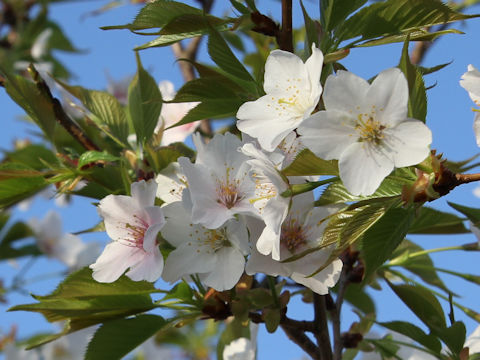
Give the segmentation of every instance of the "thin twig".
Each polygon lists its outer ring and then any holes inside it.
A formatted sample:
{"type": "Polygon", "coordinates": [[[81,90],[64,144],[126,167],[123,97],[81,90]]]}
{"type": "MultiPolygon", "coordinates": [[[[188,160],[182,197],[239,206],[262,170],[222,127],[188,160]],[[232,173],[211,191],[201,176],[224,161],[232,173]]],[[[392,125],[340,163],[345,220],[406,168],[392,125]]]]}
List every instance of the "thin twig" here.
{"type": "Polygon", "coordinates": [[[306,334],[293,327],[288,326],[284,324],[279,325],[284,331],[289,339],[303,349],[312,359],[317,360],[322,360],[322,356],[320,350],[310,339],[306,334]]]}
{"type": "Polygon", "coordinates": [[[332,351],[330,342],[330,338],[328,328],[328,322],[326,308],[326,301],[325,296],[319,295],[315,293],[313,294],[314,314],[314,322],[315,330],[314,335],[315,337],[322,356],[322,360],[332,360],[332,351]]]}

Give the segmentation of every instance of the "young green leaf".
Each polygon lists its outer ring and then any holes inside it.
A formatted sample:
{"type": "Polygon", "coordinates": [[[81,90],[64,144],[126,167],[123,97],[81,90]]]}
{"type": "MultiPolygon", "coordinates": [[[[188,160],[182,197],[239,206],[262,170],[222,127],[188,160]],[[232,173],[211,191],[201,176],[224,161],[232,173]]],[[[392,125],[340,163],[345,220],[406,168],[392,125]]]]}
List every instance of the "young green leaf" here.
{"type": "Polygon", "coordinates": [[[407,79],[409,92],[408,109],[408,116],[425,122],[427,110],[427,99],[425,87],[422,74],[420,72],[410,61],[410,57],[408,52],[409,36],[405,41],[400,62],[398,67],[401,69],[407,79]]]}
{"type": "Polygon", "coordinates": [[[239,79],[249,82],[255,82],[250,74],[239,60],[235,56],[219,32],[212,28],[208,40],[208,52],[213,61],[223,70],[229,74],[239,79]]]}
{"type": "Polygon", "coordinates": [[[300,152],[292,163],[286,168],[281,171],[286,176],[300,176],[323,175],[338,175],[338,161],[334,160],[329,160],[329,161],[321,159],[316,156],[308,149],[305,149],[300,152]]]}
{"type": "Polygon", "coordinates": [[[375,272],[375,270],[391,257],[392,253],[404,238],[414,217],[414,209],[392,208],[374,225],[368,229],[365,233],[362,240],[362,253],[366,268],[365,277],[368,278],[375,272]]]}
{"type": "Polygon", "coordinates": [[[436,297],[430,291],[423,287],[405,284],[399,285],[395,285],[389,282],[388,283],[389,285],[396,294],[424,324],[428,326],[432,330],[445,328],[446,326],[445,316],[442,308],[436,297]]]}
{"type": "Polygon", "coordinates": [[[417,215],[409,230],[409,234],[444,234],[467,233],[470,231],[464,226],[464,219],[461,218],[453,214],[440,211],[429,207],[423,206],[417,211],[417,215]]]}
{"type": "Polygon", "coordinates": [[[426,334],[423,330],[413,324],[407,322],[401,321],[392,321],[390,322],[383,322],[377,323],[380,325],[388,329],[404,335],[424,346],[429,349],[437,353],[440,353],[442,346],[439,340],[434,335],[430,335],[426,334]]]}
{"type": "Polygon", "coordinates": [[[439,0],[389,0],[381,2],[376,2],[362,9],[343,22],[336,32],[336,37],[341,41],[361,37],[361,40],[373,39],[382,36],[403,33],[409,30],[417,29],[477,17],[479,15],[469,15],[460,13],[455,11],[439,0]]]}
{"type": "Polygon", "coordinates": [[[106,92],[86,89],[79,86],[71,86],[59,81],[60,84],[69,92],[74,96],[79,99],[86,108],[97,117],[99,122],[108,126],[113,135],[125,144],[127,144],[127,138],[129,130],[126,113],[116,98],[112,95],[106,92]]]}
{"type": "Polygon", "coordinates": [[[128,108],[133,125],[137,138],[137,143],[142,143],[150,139],[158,122],[162,106],[162,96],[155,80],[151,77],[149,73],[144,70],[138,53],[136,53],[137,67],[137,72],[128,89],[128,108]]]}
{"type": "Polygon", "coordinates": [[[476,226],[480,224],[480,209],[465,206],[451,202],[447,203],[456,210],[463,214],[476,226]]]}
{"type": "Polygon", "coordinates": [[[110,321],[103,324],[95,333],[88,346],[85,356],[85,360],[114,360],[122,358],[153,335],[164,327],[168,322],[160,316],[155,315],[143,314],[132,318],[120,319],[110,321]]]}

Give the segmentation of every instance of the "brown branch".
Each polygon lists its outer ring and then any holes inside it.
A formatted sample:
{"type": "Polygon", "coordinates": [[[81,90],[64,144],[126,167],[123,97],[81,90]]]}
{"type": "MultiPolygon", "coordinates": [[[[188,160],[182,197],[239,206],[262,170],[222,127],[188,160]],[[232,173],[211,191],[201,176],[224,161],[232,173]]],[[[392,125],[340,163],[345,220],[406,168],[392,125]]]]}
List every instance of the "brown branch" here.
{"type": "Polygon", "coordinates": [[[332,360],[332,353],[328,328],[328,324],[326,308],[326,300],[325,296],[319,295],[315,293],[313,294],[314,312],[314,320],[315,330],[314,335],[316,339],[317,343],[322,355],[322,360],[332,360]]]}
{"type": "Polygon", "coordinates": [[[75,122],[67,115],[58,99],[53,96],[47,84],[41,77],[33,65],[30,65],[28,70],[32,77],[40,92],[51,102],[56,120],[71,136],[87,150],[101,151],[101,149],[96,145],[93,142],[75,122]]]}
{"type": "Polygon", "coordinates": [[[456,178],[458,183],[457,186],[459,185],[477,181],[480,181],[480,173],[475,173],[477,174],[455,174],[455,178],[456,178]]]}
{"type": "Polygon", "coordinates": [[[280,49],[285,51],[292,52],[294,51],[293,44],[293,36],[292,13],[292,0],[282,0],[282,28],[278,33],[276,37],[278,45],[280,49]]]}
{"type": "Polygon", "coordinates": [[[295,328],[284,324],[279,325],[284,331],[289,339],[303,349],[312,359],[317,360],[322,360],[322,355],[320,350],[310,339],[304,332],[302,332],[295,328]]]}

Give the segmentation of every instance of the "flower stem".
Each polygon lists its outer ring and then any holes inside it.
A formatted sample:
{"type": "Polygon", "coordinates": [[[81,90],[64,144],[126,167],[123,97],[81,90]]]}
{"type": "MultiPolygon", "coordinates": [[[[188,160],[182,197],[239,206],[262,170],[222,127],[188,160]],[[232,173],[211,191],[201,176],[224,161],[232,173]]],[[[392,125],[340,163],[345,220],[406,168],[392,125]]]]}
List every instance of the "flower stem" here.
{"type": "Polygon", "coordinates": [[[407,259],[401,259],[397,261],[393,260],[386,264],[388,266],[400,265],[409,260],[418,257],[432,253],[447,251],[455,250],[472,251],[480,251],[480,249],[477,245],[477,248],[473,248],[470,244],[464,244],[466,245],[453,246],[436,248],[434,249],[429,249],[416,252],[409,254],[407,259]]]}

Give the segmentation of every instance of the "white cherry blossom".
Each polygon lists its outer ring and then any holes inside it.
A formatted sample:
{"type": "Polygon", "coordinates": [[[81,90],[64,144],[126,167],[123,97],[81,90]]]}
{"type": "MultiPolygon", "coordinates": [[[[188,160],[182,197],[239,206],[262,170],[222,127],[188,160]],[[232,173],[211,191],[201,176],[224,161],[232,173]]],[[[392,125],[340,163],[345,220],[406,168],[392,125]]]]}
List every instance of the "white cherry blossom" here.
{"type": "Polygon", "coordinates": [[[155,179],[158,185],[156,196],[168,204],[177,201],[182,201],[183,195],[182,197],[183,192],[188,186],[187,180],[181,169],[180,165],[176,162],[172,162],[164,169],[159,173],[155,179]]]}
{"type": "Polygon", "coordinates": [[[184,157],[178,159],[181,169],[187,180],[191,203],[184,200],[185,206],[192,205],[192,223],[201,224],[206,227],[212,229],[218,228],[238,213],[255,212],[251,200],[255,195],[255,183],[249,176],[250,167],[247,162],[249,158],[238,150],[242,142],[234,135],[228,133],[224,135],[217,134],[207,145],[202,143],[199,137],[193,136],[197,149],[197,157],[194,165],[189,159],[184,157]]]}
{"type": "Polygon", "coordinates": [[[256,344],[258,329],[258,325],[251,322],[250,325],[250,338],[242,337],[234,340],[224,347],[223,354],[223,360],[256,360],[256,344]]]}
{"type": "MultiPolygon", "coordinates": [[[[468,71],[461,76],[460,85],[466,90],[467,90],[470,97],[474,103],[478,106],[480,106],[480,71],[471,64],[468,67],[468,71]]],[[[480,146],[480,113],[476,109],[474,120],[473,127],[477,145],[480,146]]]]}
{"type": "Polygon", "coordinates": [[[480,353],[480,326],[478,326],[468,337],[464,345],[464,347],[469,347],[469,353],[470,355],[480,353]]]}
{"type": "MultiPolygon", "coordinates": [[[[339,210],[337,207],[313,207],[313,192],[294,196],[291,209],[281,228],[280,245],[280,259],[276,261],[253,250],[246,267],[247,274],[252,275],[259,272],[274,276],[286,276],[322,295],[328,293],[328,289],[334,286],[338,280],[342,269],[342,260],[336,259],[317,274],[311,277],[309,276],[328,260],[332,250],[327,248],[310,253],[297,260],[289,262],[281,262],[308,249],[319,245],[326,223],[321,221],[325,218],[339,210]]],[[[250,221],[249,226],[252,235],[259,231],[254,229],[255,224],[250,221]]]]}
{"type": "Polygon", "coordinates": [[[29,220],[28,224],[31,228],[34,234],[39,249],[48,256],[60,260],[72,270],[77,269],[89,264],[99,253],[98,244],[94,242],[84,243],[78,236],[68,233],[63,233],[62,228],[62,221],[59,213],[52,210],[46,214],[44,219],[40,220],[33,218],[29,220]]]}
{"type": "MultiPolygon", "coordinates": [[[[161,145],[166,146],[175,142],[183,142],[190,135],[194,132],[201,122],[198,121],[182,125],[170,129],[166,129],[169,127],[180,121],[191,109],[195,107],[198,103],[194,102],[185,102],[183,103],[163,103],[158,124],[155,129],[155,133],[163,132],[161,136],[161,145]]],[[[163,100],[170,101],[175,97],[176,93],[174,89],[174,85],[169,81],[164,81],[160,82],[159,87],[163,100]]]]}
{"type": "Polygon", "coordinates": [[[298,127],[303,120],[310,116],[319,101],[322,89],[320,82],[320,78],[323,62],[323,53],[312,45],[312,54],[305,63],[297,55],[281,50],[275,50],[271,52],[267,59],[265,66],[264,85],[265,95],[254,101],[244,103],[237,112],[237,129],[257,139],[262,147],[268,151],[273,151],[290,132],[298,127]]]}
{"type": "Polygon", "coordinates": [[[93,278],[100,282],[112,282],[116,280],[128,269],[126,275],[135,281],[156,281],[161,275],[163,268],[164,262],[157,243],[157,234],[165,223],[162,209],[154,204],[157,185],[153,180],[146,182],[142,181],[131,184],[131,196],[119,195],[109,195],[100,201],[98,208],[99,213],[104,220],[106,232],[113,241],[106,246],[103,252],[94,264],[90,265],[93,270],[93,278]]]}
{"type": "Polygon", "coordinates": [[[247,143],[242,146],[241,151],[250,157],[248,163],[251,167],[250,173],[255,182],[255,195],[251,200],[257,212],[252,214],[262,219],[265,224],[265,226],[256,243],[257,250],[264,255],[271,255],[274,260],[280,260],[280,240],[281,226],[283,221],[287,216],[290,199],[281,196],[282,193],[288,189],[287,184],[278,171],[276,166],[264,152],[256,147],[253,143],[247,143]]]}
{"type": "Polygon", "coordinates": [[[169,282],[174,282],[187,275],[198,273],[201,280],[208,286],[220,291],[231,289],[238,281],[243,273],[245,265],[245,256],[249,253],[248,234],[246,226],[242,221],[233,219],[228,221],[221,227],[217,229],[210,229],[198,224],[194,224],[190,221],[191,215],[178,201],[163,207],[167,221],[161,232],[163,237],[172,245],[176,247],[167,257],[162,277],[169,282]]]}
{"type": "Polygon", "coordinates": [[[404,74],[397,68],[391,68],[380,73],[371,84],[350,72],[339,71],[336,76],[329,76],[326,82],[323,97],[326,110],[318,112],[302,123],[298,129],[302,142],[319,157],[327,160],[338,159],[341,179],[348,191],[355,195],[370,195],[378,188],[383,180],[396,167],[403,167],[418,164],[426,158],[430,151],[429,146],[432,140],[432,133],[425,124],[416,119],[408,118],[408,86],[404,74]]]}

